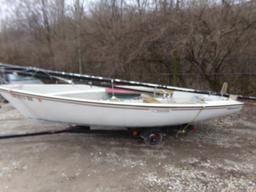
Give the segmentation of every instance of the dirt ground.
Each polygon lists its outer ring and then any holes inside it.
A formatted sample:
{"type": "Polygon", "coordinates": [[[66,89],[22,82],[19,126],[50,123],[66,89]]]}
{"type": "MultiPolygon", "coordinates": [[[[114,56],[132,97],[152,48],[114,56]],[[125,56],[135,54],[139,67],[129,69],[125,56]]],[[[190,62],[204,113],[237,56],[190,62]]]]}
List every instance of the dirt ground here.
{"type": "MultiPolygon", "coordinates": [[[[213,192],[218,191],[229,192],[243,191],[256,192],[256,106],[247,104],[241,114],[235,115],[220,119],[195,124],[196,130],[176,138],[174,134],[169,134],[161,145],[153,146],[144,145],[141,141],[130,137],[126,132],[84,133],[66,133],[31,137],[7,139],[0,139],[0,192],[81,192],[119,192],[123,191],[160,192],[174,191],[179,192],[189,191],[194,192],[202,191],[213,192]]],[[[6,134],[63,129],[65,125],[40,123],[36,123],[24,118],[8,104],[2,104],[0,110],[0,135],[6,134]]]]}

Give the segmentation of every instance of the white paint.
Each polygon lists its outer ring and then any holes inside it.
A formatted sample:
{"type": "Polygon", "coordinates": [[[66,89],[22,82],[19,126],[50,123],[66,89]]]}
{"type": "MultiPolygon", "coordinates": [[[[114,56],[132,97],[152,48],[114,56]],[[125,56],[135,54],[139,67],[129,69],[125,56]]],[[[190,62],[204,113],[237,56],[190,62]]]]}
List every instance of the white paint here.
{"type": "Polygon", "coordinates": [[[105,89],[86,85],[22,85],[16,86],[6,85],[0,87],[0,93],[16,108],[25,116],[33,119],[67,123],[81,125],[113,126],[128,127],[151,127],[183,124],[209,119],[234,113],[240,111],[242,107],[242,103],[237,101],[218,96],[200,95],[205,98],[205,102],[195,102],[190,99],[200,94],[174,92],[173,96],[173,100],[168,100],[157,98],[162,103],[144,103],[139,99],[114,100],[101,98],[105,93],[105,89]]]}

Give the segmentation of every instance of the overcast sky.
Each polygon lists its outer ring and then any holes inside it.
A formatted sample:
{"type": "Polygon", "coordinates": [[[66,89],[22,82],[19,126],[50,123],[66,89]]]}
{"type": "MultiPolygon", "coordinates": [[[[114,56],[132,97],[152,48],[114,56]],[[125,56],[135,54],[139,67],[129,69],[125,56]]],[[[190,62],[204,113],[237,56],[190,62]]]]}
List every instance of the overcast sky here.
{"type": "MultiPolygon", "coordinates": [[[[14,5],[19,3],[20,0],[0,0],[0,19],[5,18],[7,16],[8,16],[9,9],[13,7],[14,7],[14,5]]],[[[76,0],[66,0],[66,3],[71,4],[76,0]]],[[[98,0],[85,0],[85,2],[91,2],[96,1],[98,0]]]]}
{"type": "MultiPolygon", "coordinates": [[[[4,18],[4,17],[8,16],[8,12],[10,8],[11,8],[21,0],[0,0],[0,19],[4,18]]],[[[66,2],[72,3],[75,0],[66,0],[66,2]]],[[[98,0],[85,0],[85,2],[91,1],[90,2],[96,1],[98,0]]],[[[236,0],[238,2],[242,0],[240,0],[236,0]]],[[[250,1],[248,0],[243,0],[244,1],[250,1]]],[[[219,2],[222,0],[218,0],[219,2]]],[[[191,0],[187,0],[189,1],[191,0]]]]}
{"type": "Polygon", "coordinates": [[[7,16],[8,14],[9,8],[16,4],[17,0],[0,0],[0,18],[3,18],[7,16]]]}
{"type": "Polygon", "coordinates": [[[6,7],[7,9],[5,2],[4,1],[6,0],[0,0],[0,18],[1,16],[1,19],[6,11],[6,7]]]}

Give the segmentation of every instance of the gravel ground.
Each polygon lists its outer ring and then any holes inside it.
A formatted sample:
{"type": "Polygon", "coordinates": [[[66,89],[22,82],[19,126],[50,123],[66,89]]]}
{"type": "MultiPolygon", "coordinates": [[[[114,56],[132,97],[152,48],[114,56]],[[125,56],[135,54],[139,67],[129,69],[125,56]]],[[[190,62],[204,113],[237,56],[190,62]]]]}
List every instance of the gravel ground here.
{"type": "MultiPolygon", "coordinates": [[[[143,191],[162,192],[173,191],[177,192],[192,191],[202,191],[213,192],[218,191],[229,192],[243,191],[256,192],[256,106],[248,102],[241,114],[196,124],[196,130],[176,138],[174,134],[169,134],[161,145],[155,146],[146,146],[142,142],[128,136],[127,132],[85,133],[65,133],[53,135],[0,140],[0,192],[70,192],[75,191],[98,192],[143,191]]],[[[2,104],[0,110],[0,135],[7,134],[61,129],[65,128],[65,125],[34,122],[24,118],[8,104],[2,104]]]]}

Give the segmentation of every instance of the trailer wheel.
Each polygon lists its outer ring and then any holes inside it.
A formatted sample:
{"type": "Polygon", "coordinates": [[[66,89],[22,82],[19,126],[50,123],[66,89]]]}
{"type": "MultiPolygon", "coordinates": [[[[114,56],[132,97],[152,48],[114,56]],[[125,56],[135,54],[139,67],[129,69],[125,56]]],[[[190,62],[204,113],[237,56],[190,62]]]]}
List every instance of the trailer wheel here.
{"type": "Polygon", "coordinates": [[[151,131],[147,131],[142,133],[141,137],[143,138],[145,144],[150,145],[155,145],[160,144],[163,140],[163,133],[161,131],[157,130],[153,130],[151,131]]]}

